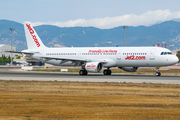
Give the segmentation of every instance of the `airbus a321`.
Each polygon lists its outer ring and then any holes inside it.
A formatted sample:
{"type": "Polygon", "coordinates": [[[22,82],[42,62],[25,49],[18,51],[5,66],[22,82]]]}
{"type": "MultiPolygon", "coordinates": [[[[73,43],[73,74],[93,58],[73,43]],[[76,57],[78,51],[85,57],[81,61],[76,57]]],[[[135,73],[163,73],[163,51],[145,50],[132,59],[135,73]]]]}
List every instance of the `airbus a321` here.
{"type": "Polygon", "coordinates": [[[96,73],[100,72],[105,68],[106,68],[103,72],[104,75],[111,75],[111,71],[110,68],[115,67],[117,67],[124,70],[125,71],[130,72],[134,72],[138,71],[139,67],[155,67],[156,69],[156,76],[160,76],[159,68],[163,66],[168,66],[176,64],[179,60],[175,55],[173,55],[171,51],[165,48],[157,47],[71,47],[53,48],[49,48],[44,45],[41,40],[32,26],[33,25],[29,22],[25,22],[24,25],[25,32],[28,49],[20,52],[12,51],[8,51],[10,52],[17,53],[21,53],[29,57],[30,58],[38,60],[47,63],[59,66],[81,66],[82,70],[79,71],[79,75],[86,75],[89,73],[87,72],[92,72],[96,73]]]}

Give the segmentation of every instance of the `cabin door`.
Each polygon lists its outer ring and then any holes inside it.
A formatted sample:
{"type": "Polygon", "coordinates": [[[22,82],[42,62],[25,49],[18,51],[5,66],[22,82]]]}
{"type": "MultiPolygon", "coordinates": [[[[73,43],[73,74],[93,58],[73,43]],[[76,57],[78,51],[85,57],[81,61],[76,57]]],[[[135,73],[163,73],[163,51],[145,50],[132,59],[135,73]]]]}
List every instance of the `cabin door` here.
{"type": "Polygon", "coordinates": [[[156,49],[154,48],[153,48],[150,53],[150,60],[155,60],[155,53],[156,49]]]}
{"type": "Polygon", "coordinates": [[[78,54],[79,59],[80,58],[82,58],[82,53],[80,51],[78,54]]]}
{"type": "Polygon", "coordinates": [[[117,52],[117,60],[121,60],[121,51],[119,49],[117,52]]]}

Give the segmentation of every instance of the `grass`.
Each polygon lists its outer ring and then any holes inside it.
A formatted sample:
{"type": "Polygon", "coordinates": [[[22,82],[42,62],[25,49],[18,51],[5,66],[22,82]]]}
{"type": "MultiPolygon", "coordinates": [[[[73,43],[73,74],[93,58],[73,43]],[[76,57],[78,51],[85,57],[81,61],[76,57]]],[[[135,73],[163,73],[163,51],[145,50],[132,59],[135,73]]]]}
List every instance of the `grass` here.
{"type": "Polygon", "coordinates": [[[27,99],[31,100],[33,99],[29,98],[27,99]]]}
{"type": "Polygon", "coordinates": [[[48,119],[57,120],[61,119],[64,120],[87,120],[91,119],[98,120],[122,119],[131,120],[147,119],[170,120],[168,119],[176,120],[180,120],[180,84],[168,84],[128,83],[105,83],[107,82],[99,83],[77,82],[70,82],[48,81],[8,81],[0,80],[0,119],[5,120],[24,120],[29,119],[37,120],[41,119],[50,120],[48,119]]]}

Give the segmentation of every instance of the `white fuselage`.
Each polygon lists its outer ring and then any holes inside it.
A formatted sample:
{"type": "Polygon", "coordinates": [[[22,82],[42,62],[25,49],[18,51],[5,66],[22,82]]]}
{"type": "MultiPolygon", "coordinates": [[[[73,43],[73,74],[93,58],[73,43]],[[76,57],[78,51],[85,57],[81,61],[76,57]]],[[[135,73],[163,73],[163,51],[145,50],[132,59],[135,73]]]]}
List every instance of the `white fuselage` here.
{"type": "Polygon", "coordinates": [[[175,64],[178,62],[178,58],[174,55],[170,54],[166,54],[160,55],[163,53],[161,52],[171,53],[171,51],[165,48],[157,47],[81,47],[83,48],[77,47],[79,48],[73,47],[67,48],[63,47],[65,48],[54,48],[36,49],[32,49],[27,51],[34,52],[34,55],[30,55],[29,57],[36,59],[40,61],[55,65],[64,66],[72,66],[81,65],[76,63],[78,63],[79,62],[61,60],[53,59],[45,59],[42,57],[59,58],[66,58],[81,59],[85,59],[92,62],[96,62],[101,61],[99,62],[104,62],[104,67],[148,67],[163,66],[167,66],[175,64]]]}

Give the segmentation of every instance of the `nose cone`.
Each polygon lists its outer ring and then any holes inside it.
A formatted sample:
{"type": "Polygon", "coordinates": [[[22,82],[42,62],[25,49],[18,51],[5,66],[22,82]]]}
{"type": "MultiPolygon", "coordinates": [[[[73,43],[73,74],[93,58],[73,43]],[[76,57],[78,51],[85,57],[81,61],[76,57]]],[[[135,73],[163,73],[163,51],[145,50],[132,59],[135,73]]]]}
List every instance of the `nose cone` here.
{"type": "Polygon", "coordinates": [[[172,61],[174,65],[175,64],[179,62],[179,60],[177,56],[174,56],[172,61]]]}

